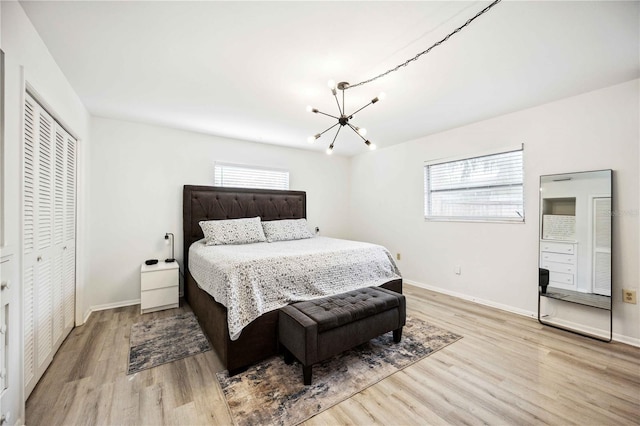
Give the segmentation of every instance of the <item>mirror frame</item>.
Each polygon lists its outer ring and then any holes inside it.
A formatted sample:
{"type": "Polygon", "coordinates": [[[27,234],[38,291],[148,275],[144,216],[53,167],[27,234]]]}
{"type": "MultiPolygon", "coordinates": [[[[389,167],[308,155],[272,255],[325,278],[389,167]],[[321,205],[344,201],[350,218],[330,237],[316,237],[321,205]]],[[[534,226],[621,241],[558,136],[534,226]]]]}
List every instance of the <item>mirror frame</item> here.
{"type": "MultiPolygon", "coordinates": [[[[538,291],[538,320],[540,324],[581,335],[605,342],[612,342],[613,314],[613,297],[609,296],[599,295],[591,300],[585,300],[580,297],[580,292],[566,290],[566,293],[546,293],[547,286],[542,287],[539,280],[538,291]],[[544,321],[541,312],[541,304],[542,298],[552,299],[561,302],[575,304],[609,312],[609,336],[605,337],[570,328],[554,323],[544,321]],[[608,298],[608,304],[603,302],[607,302],[602,298],[608,298]]],[[[543,178],[557,177],[561,178],[568,175],[575,175],[585,173],[608,172],[609,176],[609,191],[611,195],[611,202],[612,208],[611,213],[611,258],[613,261],[613,224],[613,204],[614,200],[613,191],[613,181],[614,175],[612,169],[597,170],[576,172],[547,175],[541,175],[539,179],[539,218],[537,238],[538,238],[538,266],[540,271],[542,267],[541,257],[543,238],[543,197],[542,190],[543,178]]],[[[611,267],[610,275],[611,283],[611,294],[613,294],[613,268],[611,267]]]]}

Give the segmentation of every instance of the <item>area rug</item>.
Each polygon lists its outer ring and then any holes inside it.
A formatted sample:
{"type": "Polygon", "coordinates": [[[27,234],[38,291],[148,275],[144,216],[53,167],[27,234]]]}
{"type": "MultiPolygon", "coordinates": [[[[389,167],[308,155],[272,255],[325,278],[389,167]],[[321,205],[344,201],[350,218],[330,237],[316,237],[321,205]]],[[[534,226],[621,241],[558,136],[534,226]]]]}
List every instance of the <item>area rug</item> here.
{"type": "Polygon", "coordinates": [[[394,373],[424,358],[461,338],[462,337],[428,324],[418,318],[407,318],[401,343],[393,344],[392,333],[387,333],[361,346],[313,366],[312,386],[304,386],[302,378],[302,367],[297,361],[290,365],[285,364],[282,356],[272,357],[233,377],[229,377],[227,370],[217,374],[217,378],[222,388],[229,410],[236,425],[254,425],[259,424],[296,425],[361,391],[394,373]]]}
{"type": "Polygon", "coordinates": [[[135,323],[131,326],[129,360],[127,374],[131,374],[203,352],[211,349],[209,342],[200,327],[195,316],[191,311],[164,318],[135,323]]]}

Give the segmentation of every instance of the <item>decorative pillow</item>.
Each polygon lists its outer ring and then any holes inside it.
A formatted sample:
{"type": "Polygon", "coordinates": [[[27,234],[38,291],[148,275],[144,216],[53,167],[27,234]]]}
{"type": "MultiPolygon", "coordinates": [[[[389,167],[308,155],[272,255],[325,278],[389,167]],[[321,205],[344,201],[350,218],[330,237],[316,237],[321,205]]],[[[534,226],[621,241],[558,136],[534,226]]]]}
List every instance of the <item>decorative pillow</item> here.
{"type": "Polygon", "coordinates": [[[262,242],[266,240],[259,216],[254,218],[223,220],[200,221],[199,224],[203,231],[206,245],[216,245],[239,244],[262,242]]]}
{"type": "Polygon", "coordinates": [[[263,221],[262,224],[267,241],[271,242],[304,239],[313,237],[313,236],[307,227],[307,223],[306,219],[292,219],[286,220],[263,221]]]}

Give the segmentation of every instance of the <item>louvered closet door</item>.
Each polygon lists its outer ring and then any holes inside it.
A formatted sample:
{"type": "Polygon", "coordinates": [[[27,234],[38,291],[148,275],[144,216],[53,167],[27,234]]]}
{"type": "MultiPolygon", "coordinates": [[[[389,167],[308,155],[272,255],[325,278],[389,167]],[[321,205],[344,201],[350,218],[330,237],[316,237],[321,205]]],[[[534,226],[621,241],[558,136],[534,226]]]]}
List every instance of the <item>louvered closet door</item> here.
{"type": "Polygon", "coordinates": [[[65,337],[75,325],[75,310],[76,266],[75,256],[76,238],[76,171],[77,143],[70,135],[66,135],[66,145],[64,175],[64,184],[65,190],[64,194],[63,245],[62,266],[63,272],[62,283],[64,330],[65,337]]]}
{"type": "Polygon", "coordinates": [[[27,95],[25,102],[24,154],[23,163],[23,263],[25,327],[24,331],[25,391],[29,394],[50,363],[55,353],[73,326],[73,317],[75,294],[75,157],[76,143],[67,133],[31,96],[27,95]]]}
{"type": "Polygon", "coordinates": [[[24,323],[24,375],[25,385],[32,384],[27,394],[33,389],[36,365],[35,334],[35,295],[34,287],[36,271],[35,255],[36,197],[37,175],[36,171],[37,157],[37,137],[39,117],[37,105],[28,97],[25,102],[23,148],[23,270],[23,301],[24,323]]]}
{"type": "Polygon", "coordinates": [[[64,195],[65,142],[66,134],[59,129],[55,130],[55,140],[53,178],[53,269],[53,284],[52,288],[53,304],[53,342],[58,342],[62,336],[64,323],[63,296],[63,253],[62,249],[64,224],[64,195]]]}

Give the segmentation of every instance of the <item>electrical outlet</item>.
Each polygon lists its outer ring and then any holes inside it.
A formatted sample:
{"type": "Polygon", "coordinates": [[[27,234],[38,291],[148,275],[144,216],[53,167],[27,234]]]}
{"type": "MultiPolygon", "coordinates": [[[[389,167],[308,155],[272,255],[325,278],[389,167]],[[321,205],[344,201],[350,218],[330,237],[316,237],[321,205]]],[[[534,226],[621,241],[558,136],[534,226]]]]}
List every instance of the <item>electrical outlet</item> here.
{"type": "Polygon", "coordinates": [[[623,302],[632,304],[636,304],[637,302],[636,294],[636,290],[630,289],[623,289],[623,302]]]}
{"type": "Polygon", "coordinates": [[[399,253],[396,254],[396,258],[399,262],[401,259],[401,254],[399,253]]]}

